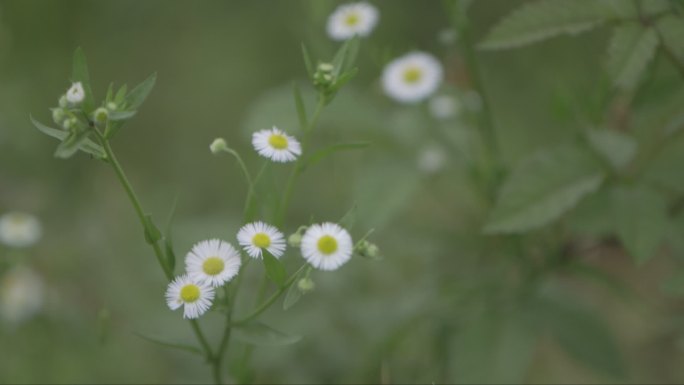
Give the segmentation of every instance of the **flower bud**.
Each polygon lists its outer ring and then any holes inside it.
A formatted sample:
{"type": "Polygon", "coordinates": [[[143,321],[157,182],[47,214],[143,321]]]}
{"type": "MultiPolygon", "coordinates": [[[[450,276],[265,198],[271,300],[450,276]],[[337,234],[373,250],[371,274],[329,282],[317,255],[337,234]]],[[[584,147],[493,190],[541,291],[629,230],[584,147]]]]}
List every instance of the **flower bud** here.
{"type": "Polygon", "coordinates": [[[52,109],[52,116],[53,120],[56,124],[61,125],[66,116],[66,115],[65,111],[61,108],[56,108],[52,109]]]}
{"type": "Polygon", "coordinates": [[[298,289],[303,293],[306,293],[311,291],[315,289],[315,283],[309,277],[305,277],[300,279],[297,284],[298,289]]]}
{"type": "Polygon", "coordinates": [[[66,92],[66,98],[69,103],[73,105],[78,105],[84,100],[85,96],[85,91],[80,81],[72,84],[71,88],[66,92]]]}
{"type": "Polygon", "coordinates": [[[70,130],[75,129],[78,122],[76,118],[72,117],[65,119],[62,123],[62,127],[66,130],[72,131],[70,130]]]}
{"type": "Polygon", "coordinates": [[[288,237],[288,244],[292,247],[296,248],[301,246],[301,243],[303,235],[301,234],[307,230],[307,226],[300,226],[296,232],[292,234],[288,237]]]}
{"type": "Polygon", "coordinates": [[[100,107],[94,111],[93,116],[95,123],[99,125],[103,125],[107,123],[109,112],[106,108],[100,107]]]}
{"type": "Polygon", "coordinates": [[[110,111],[116,111],[118,107],[116,103],[112,102],[108,102],[106,105],[106,108],[110,111]]]}
{"type": "Polygon", "coordinates": [[[356,251],[363,257],[377,260],[382,258],[380,254],[380,250],[377,245],[366,240],[362,240],[357,247],[356,251]]]}
{"type": "Polygon", "coordinates": [[[59,102],[58,103],[60,108],[67,108],[68,106],[68,102],[66,96],[67,95],[63,95],[59,98],[59,102]]]}
{"type": "Polygon", "coordinates": [[[226,141],[222,138],[216,138],[210,145],[210,151],[214,154],[218,154],[223,151],[227,151],[228,150],[228,146],[226,141]]]}
{"type": "Polygon", "coordinates": [[[316,87],[320,89],[328,89],[334,85],[336,79],[333,73],[334,71],[334,66],[329,63],[320,63],[317,68],[313,76],[313,82],[316,87]]]}

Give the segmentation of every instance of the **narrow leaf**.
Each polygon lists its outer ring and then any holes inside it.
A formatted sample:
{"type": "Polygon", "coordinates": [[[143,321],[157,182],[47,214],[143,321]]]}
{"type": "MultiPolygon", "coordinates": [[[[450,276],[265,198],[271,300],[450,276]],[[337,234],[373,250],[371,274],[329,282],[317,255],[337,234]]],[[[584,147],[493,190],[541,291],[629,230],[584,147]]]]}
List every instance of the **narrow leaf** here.
{"type": "Polygon", "coordinates": [[[125,84],[120,87],[115,96],[113,102],[118,106],[120,106],[123,101],[125,100],[127,91],[127,85],[125,84]]]}
{"type": "Polygon", "coordinates": [[[290,335],[272,328],[260,322],[253,322],[243,325],[237,326],[235,330],[235,338],[243,342],[254,345],[263,346],[280,346],[293,344],[301,340],[301,336],[295,335],[290,335]]]}
{"type": "Polygon", "coordinates": [[[657,33],[651,28],[644,28],[639,24],[635,22],[622,25],[614,29],[614,32],[609,44],[608,51],[607,67],[615,86],[622,89],[632,89],[637,85],[641,75],[649,63],[655,55],[658,44],[658,40],[657,33]]]}
{"type": "Polygon", "coordinates": [[[145,221],[144,228],[145,239],[148,244],[155,244],[160,240],[162,236],[160,231],[154,223],[151,215],[145,214],[145,221]]]}
{"type": "Polygon", "coordinates": [[[89,133],[86,131],[82,132],[74,133],[69,133],[66,137],[58,146],[54,154],[55,157],[65,159],[69,158],[75,154],[81,148],[84,143],[88,138],[89,133]]]}
{"type": "Polygon", "coordinates": [[[166,341],[160,338],[145,335],[141,333],[134,332],[135,335],[149,342],[163,346],[181,350],[203,356],[204,354],[201,349],[191,345],[169,341],[166,341]]]}
{"type": "Polygon", "coordinates": [[[308,120],[306,112],[305,106],[302,95],[297,83],[294,83],[293,87],[293,91],[296,108],[300,125],[300,130],[303,132],[307,131],[308,127],[308,120]]]}
{"type": "Polygon", "coordinates": [[[303,44],[301,45],[302,49],[302,53],[304,62],[309,78],[312,78],[314,74],[314,70],[312,62],[308,51],[305,45],[303,44]]]}
{"type": "Polygon", "coordinates": [[[263,251],[263,261],[267,276],[276,284],[280,287],[284,285],[287,278],[287,272],[284,266],[280,261],[267,251],[263,251]]]}
{"type": "Polygon", "coordinates": [[[302,296],[302,293],[297,283],[305,270],[301,270],[296,273],[296,277],[294,277],[293,284],[290,285],[286,293],[285,298],[283,304],[283,309],[288,310],[298,302],[302,296]]]}
{"type": "Polygon", "coordinates": [[[129,110],[137,110],[142,104],[148,96],[154,86],[156,82],[156,73],[154,73],[145,80],[137,86],[131,90],[131,92],[125,97],[126,107],[129,110]]]}
{"type": "MultiPolygon", "coordinates": [[[[70,134],[66,131],[55,129],[44,125],[36,120],[30,115],[30,120],[35,127],[43,133],[60,141],[66,140],[64,139],[70,134]]],[[[80,145],[79,149],[84,152],[89,154],[99,159],[105,159],[106,155],[104,149],[99,145],[89,139],[85,139],[80,145]]]]}
{"type": "Polygon", "coordinates": [[[120,121],[127,120],[133,117],[137,112],[138,111],[113,111],[109,113],[109,119],[112,121],[120,121]]]}
{"type": "Polygon", "coordinates": [[[72,68],[72,82],[81,82],[85,93],[85,97],[82,106],[83,110],[88,114],[92,112],[95,108],[94,99],[90,81],[90,77],[86,58],[83,50],[79,47],[74,52],[72,68]]]}

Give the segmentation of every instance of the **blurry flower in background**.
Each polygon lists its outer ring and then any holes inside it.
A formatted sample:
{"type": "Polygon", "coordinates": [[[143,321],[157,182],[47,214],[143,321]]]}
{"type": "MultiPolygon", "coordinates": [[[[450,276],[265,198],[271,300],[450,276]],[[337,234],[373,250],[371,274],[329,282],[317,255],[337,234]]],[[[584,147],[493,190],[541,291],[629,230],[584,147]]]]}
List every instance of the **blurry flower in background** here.
{"type": "Polygon", "coordinates": [[[295,161],[302,151],[300,143],[293,137],[286,134],[275,126],[271,129],[261,130],[253,134],[252,143],[256,151],[262,156],[281,163],[295,161]]]}
{"type": "Polygon", "coordinates": [[[275,227],[262,222],[254,222],[243,226],[238,232],[237,237],[239,243],[251,258],[262,259],[263,250],[267,250],[272,255],[276,258],[280,258],[284,253],[286,246],[284,235],[275,227]]]}
{"type": "Polygon", "coordinates": [[[316,224],[309,227],[303,237],[301,243],[301,250],[304,258],[314,267],[323,270],[336,270],[352,258],[353,246],[351,235],[345,229],[334,223],[327,222],[322,224],[316,224]]]}
{"type": "Polygon", "coordinates": [[[42,226],[39,220],[34,216],[26,213],[18,212],[11,212],[0,216],[0,242],[10,247],[18,248],[31,246],[40,240],[42,233],[42,226]]]}
{"type": "Polygon", "coordinates": [[[190,252],[187,254],[185,262],[188,275],[195,281],[202,282],[215,287],[221,286],[232,279],[238,274],[241,264],[241,260],[239,252],[229,243],[217,239],[213,239],[200,242],[194,245],[190,252]]]}
{"type": "Polygon", "coordinates": [[[441,170],[445,166],[447,159],[447,155],[443,147],[439,145],[433,144],[422,149],[418,156],[417,162],[418,170],[426,174],[433,174],[441,170]]]}
{"type": "Polygon", "coordinates": [[[435,119],[445,120],[453,117],[460,112],[461,106],[458,100],[454,96],[448,95],[439,95],[430,99],[428,107],[431,114],[435,119]]]}
{"type": "Polygon", "coordinates": [[[184,312],[183,317],[189,319],[193,319],[197,318],[206,312],[211,306],[216,293],[213,288],[207,284],[199,282],[191,278],[187,274],[176,278],[169,285],[166,292],[166,296],[167,304],[171,310],[176,310],[184,305],[184,312]]]}
{"type": "Polygon", "coordinates": [[[371,4],[363,2],[340,5],[330,16],[327,23],[327,31],[329,36],[334,40],[346,40],[358,35],[364,37],[369,35],[376,25],[379,17],[377,9],[371,4]]]}
{"type": "Polygon", "coordinates": [[[42,279],[34,272],[30,269],[25,267],[17,267],[8,272],[1,278],[0,285],[0,316],[5,320],[12,323],[18,323],[29,319],[35,315],[42,309],[44,302],[44,285],[42,279]]]}
{"type": "Polygon", "coordinates": [[[383,71],[382,80],[383,89],[388,96],[400,102],[407,103],[414,103],[425,99],[434,93],[440,87],[443,77],[443,68],[439,61],[433,56],[429,54],[421,52],[412,52],[396,59],[388,64],[383,71]]]}

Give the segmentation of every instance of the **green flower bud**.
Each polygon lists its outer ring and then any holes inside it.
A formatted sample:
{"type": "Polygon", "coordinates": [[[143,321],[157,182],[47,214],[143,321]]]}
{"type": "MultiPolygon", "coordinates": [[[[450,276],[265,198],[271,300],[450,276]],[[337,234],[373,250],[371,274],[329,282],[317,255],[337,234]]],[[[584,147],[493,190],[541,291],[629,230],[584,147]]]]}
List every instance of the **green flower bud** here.
{"type": "Polygon", "coordinates": [[[357,246],[356,250],[359,255],[366,258],[378,260],[382,258],[380,254],[380,250],[377,245],[366,240],[362,240],[357,246]]]}
{"type": "Polygon", "coordinates": [[[221,152],[226,151],[229,149],[226,141],[222,138],[216,138],[210,145],[210,151],[214,154],[218,154],[221,152]]]}
{"type": "Polygon", "coordinates": [[[65,108],[68,106],[68,102],[66,96],[67,95],[62,95],[59,100],[59,107],[64,108],[65,108]]]}
{"type": "Polygon", "coordinates": [[[76,118],[75,117],[71,117],[66,119],[62,122],[62,126],[65,130],[69,130],[70,131],[76,128],[78,122],[76,118]]]}
{"type": "Polygon", "coordinates": [[[108,102],[106,105],[106,108],[110,111],[116,111],[118,107],[116,103],[112,102],[108,102]]]}
{"type": "Polygon", "coordinates": [[[56,108],[52,109],[52,116],[53,120],[56,124],[61,125],[66,116],[66,115],[65,111],[61,108],[56,108]]]}
{"type": "Polygon", "coordinates": [[[94,111],[93,116],[95,123],[99,125],[105,125],[108,119],[108,116],[109,112],[106,108],[100,107],[94,111]]]}
{"type": "Polygon", "coordinates": [[[307,228],[307,226],[300,226],[296,232],[292,234],[288,237],[288,244],[292,247],[296,248],[301,246],[302,237],[303,232],[305,232],[307,228]]]}
{"type": "Polygon", "coordinates": [[[311,291],[315,289],[315,283],[309,277],[305,277],[300,279],[297,284],[298,288],[302,293],[306,293],[311,291]]]}
{"type": "Polygon", "coordinates": [[[334,71],[334,66],[329,63],[320,63],[317,68],[313,76],[313,82],[316,87],[323,90],[327,90],[333,86],[336,80],[336,78],[333,73],[334,71]]]}

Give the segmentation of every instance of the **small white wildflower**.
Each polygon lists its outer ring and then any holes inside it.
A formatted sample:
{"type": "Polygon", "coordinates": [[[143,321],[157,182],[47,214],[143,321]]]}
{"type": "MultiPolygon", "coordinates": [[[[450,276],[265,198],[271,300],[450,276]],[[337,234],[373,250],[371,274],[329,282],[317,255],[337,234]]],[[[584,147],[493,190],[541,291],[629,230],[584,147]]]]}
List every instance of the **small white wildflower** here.
{"type": "Polygon", "coordinates": [[[420,153],[418,157],[418,169],[422,172],[427,174],[431,174],[435,173],[439,171],[443,168],[446,163],[447,159],[447,154],[441,146],[436,145],[432,145],[423,149],[420,153]]]}
{"type": "Polygon", "coordinates": [[[186,270],[190,278],[195,281],[205,283],[214,287],[219,287],[232,279],[238,274],[241,264],[241,259],[238,251],[229,243],[215,239],[198,242],[187,255],[185,260],[186,270]]]}
{"type": "Polygon", "coordinates": [[[8,246],[18,248],[30,246],[39,241],[42,235],[42,226],[39,220],[34,216],[26,213],[16,212],[11,212],[5,214],[0,217],[0,242],[8,246]]]}
{"type": "Polygon", "coordinates": [[[24,267],[17,267],[10,271],[3,277],[0,283],[0,314],[6,321],[16,323],[27,320],[36,314],[42,309],[44,302],[44,285],[42,279],[36,273],[29,269],[24,267]]]}
{"type": "Polygon", "coordinates": [[[267,129],[253,133],[252,143],[256,151],[262,156],[270,159],[275,162],[290,162],[296,160],[298,156],[302,153],[301,145],[295,138],[286,134],[281,130],[274,126],[271,130],[267,129]]]}
{"type": "Polygon", "coordinates": [[[351,3],[338,6],[328,19],[327,28],[328,35],[334,40],[346,40],[358,35],[364,37],[369,35],[373,30],[378,22],[379,14],[377,9],[372,5],[366,2],[358,2],[356,3],[351,3]]]}
{"type": "Polygon", "coordinates": [[[443,120],[448,119],[458,114],[461,107],[458,100],[454,97],[450,95],[439,95],[430,99],[428,107],[432,116],[437,119],[443,120]]]}
{"type": "Polygon", "coordinates": [[[85,96],[85,92],[81,82],[77,82],[72,84],[72,85],[69,89],[66,94],[66,98],[68,102],[74,105],[80,104],[84,100],[85,96]]]}
{"type": "Polygon", "coordinates": [[[284,235],[275,227],[262,222],[256,222],[247,224],[240,229],[237,235],[238,241],[243,248],[252,258],[261,259],[262,255],[264,249],[276,258],[280,258],[284,253],[286,246],[284,235]]]}
{"type": "Polygon", "coordinates": [[[167,286],[166,297],[168,307],[174,311],[184,305],[184,312],[183,317],[189,319],[196,319],[207,311],[211,306],[216,293],[213,288],[207,284],[192,279],[186,275],[178,277],[167,286]]]}
{"type": "Polygon", "coordinates": [[[439,61],[433,56],[429,54],[421,52],[412,52],[396,59],[388,64],[383,71],[382,79],[382,83],[385,93],[392,98],[400,102],[407,103],[413,103],[421,101],[433,94],[439,87],[443,78],[443,68],[439,61]]]}
{"type": "Polygon", "coordinates": [[[345,229],[334,223],[327,222],[310,226],[302,238],[301,249],[304,258],[314,267],[323,270],[336,270],[344,264],[351,258],[353,250],[352,238],[345,229]]]}

